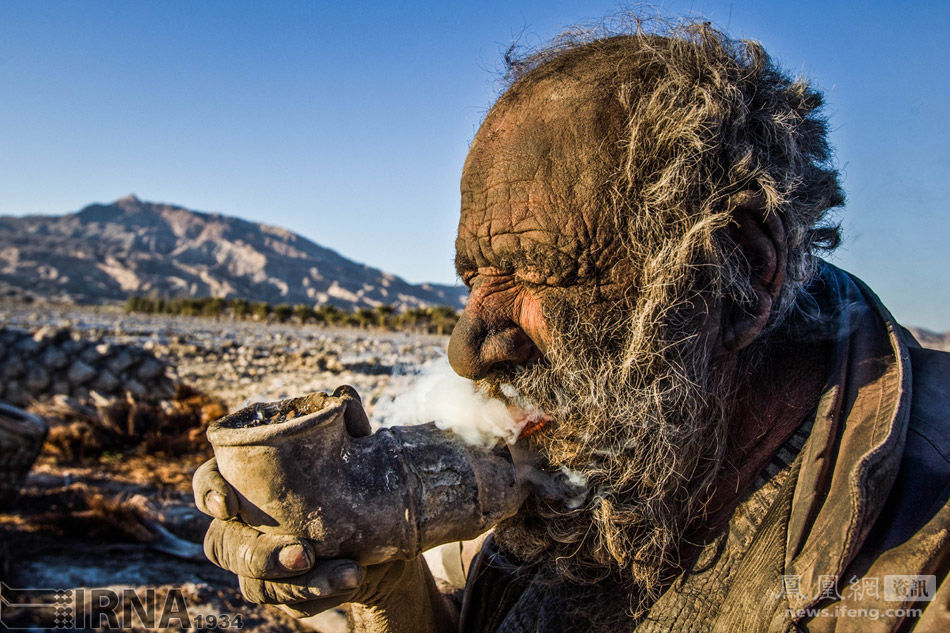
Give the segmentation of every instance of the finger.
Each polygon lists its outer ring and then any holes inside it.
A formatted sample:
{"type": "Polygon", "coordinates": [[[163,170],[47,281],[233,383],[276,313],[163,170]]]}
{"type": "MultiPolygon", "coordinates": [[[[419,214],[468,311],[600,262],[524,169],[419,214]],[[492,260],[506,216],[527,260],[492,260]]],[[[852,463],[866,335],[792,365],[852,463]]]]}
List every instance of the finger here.
{"type": "Polygon", "coordinates": [[[309,573],[276,581],[244,576],[239,577],[241,591],[247,600],[260,604],[276,604],[289,605],[304,611],[309,609],[300,608],[307,603],[318,601],[322,610],[350,601],[355,597],[365,576],[365,570],[357,562],[347,559],[320,560],[309,573]]]}
{"type": "Polygon", "coordinates": [[[237,521],[214,520],[206,533],[204,543],[205,554],[211,562],[237,575],[258,578],[281,578],[298,575],[310,569],[315,558],[310,544],[302,539],[290,536],[266,534],[237,521]]]}
{"type": "Polygon", "coordinates": [[[289,605],[283,604],[277,606],[282,610],[293,617],[298,618],[303,618],[310,617],[341,606],[350,600],[343,597],[331,597],[289,605]]]}
{"type": "Polygon", "coordinates": [[[213,517],[224,520],[230,519],[236,516],[238,508],[238,500],[235,491],[219,473],[215,457],[205,462],[197,469],[193,478],[193,487],[195,503],[200,511],[213,517]]]}

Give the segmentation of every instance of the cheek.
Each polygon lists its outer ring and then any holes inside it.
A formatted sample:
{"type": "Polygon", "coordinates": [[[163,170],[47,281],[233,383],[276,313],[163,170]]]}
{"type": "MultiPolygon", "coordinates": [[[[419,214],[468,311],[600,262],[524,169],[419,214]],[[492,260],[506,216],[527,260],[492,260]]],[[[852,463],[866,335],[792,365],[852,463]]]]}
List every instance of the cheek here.
{"type": "Polygon", "coordinates": [[[521,328],[534,343],[543,355],[549,349],[551,341],[551,334],[548,322],[545,318],[540,300],[529,291],[526,290],[520,293],[515,308],[517,322],[521,328]]]}

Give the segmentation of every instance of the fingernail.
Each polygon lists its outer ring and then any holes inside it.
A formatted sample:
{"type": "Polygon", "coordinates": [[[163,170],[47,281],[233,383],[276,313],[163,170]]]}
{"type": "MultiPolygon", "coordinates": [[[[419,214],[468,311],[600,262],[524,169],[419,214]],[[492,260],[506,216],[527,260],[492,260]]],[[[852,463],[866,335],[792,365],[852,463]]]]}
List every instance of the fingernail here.
{"type": "Polygon", "coordinates": [[[208,510],[211,514],[219,518],[229,518],[229,514],[227,508],[227,504],[225,496],[215,491],[209,491],[205,497],[205,503],[208,510]]]}
{"type": "Polygon", "coordinates": [[[312,565],[308,549],[301,544],[290,544],[282,548],[278,555],[280,564],[289,570],[298,571],[309,569],[312,565]]]}
{"type": "Polygon", "coordinates": [[[354,589],[358,587],[361,581],[359,568],[351,564],[344,564],[333,569],[329,575],[329,579],[334,588],[338,590],[345,590],[354,589]]]}

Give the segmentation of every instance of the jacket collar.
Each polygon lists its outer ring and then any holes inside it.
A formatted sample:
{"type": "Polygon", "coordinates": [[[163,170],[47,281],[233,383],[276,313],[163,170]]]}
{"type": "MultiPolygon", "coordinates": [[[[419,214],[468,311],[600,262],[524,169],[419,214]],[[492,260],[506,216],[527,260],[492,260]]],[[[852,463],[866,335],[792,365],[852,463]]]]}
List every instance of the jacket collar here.
{"type": "Polygon", "coordinates": [[[785,574],[799,576],[800,592],[787,596],[791,608],[804,609],[818,602],[823,582],[830,574],[839,578],[853,558],[877,518],[896,477],[901,459],[909,417],[911,386],[909,355],[900,327],[873,292],[860,280],[825,262],[810,290],[818,310],[817,318],[835,324],[836,348],[832,371],[819,403],[811,433],[802,451],[800,469],[792,500],[786,543],[785,574]]]}

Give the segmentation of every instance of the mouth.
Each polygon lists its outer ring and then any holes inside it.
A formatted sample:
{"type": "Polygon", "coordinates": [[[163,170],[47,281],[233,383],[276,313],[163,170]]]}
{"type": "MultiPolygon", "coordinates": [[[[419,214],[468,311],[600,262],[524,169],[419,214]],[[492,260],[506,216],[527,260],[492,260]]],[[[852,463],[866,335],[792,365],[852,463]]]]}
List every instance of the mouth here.
{"type": "Polygon", "coordinates": [[[539,410],[526,410],[516,404],[506,403],[509,414],[517,428],[519,428],[518,439],[526,438],[538,432],[552,421],[552,417],[539,410]]]}
{"type": "Polygon", "coordinates": [[[528,401],[516,391],[513,385],[508,383],[500,385],[499,389],[501,398],[505,403],[509,413],[514,423],[519,430],[518,439],[526,438],[536,433],[553,421],[552,417],[534,404],[528,401]]]}
{"type": "Polygon", "coordinates": [[[494,379],[484,379],[477,382],[476,388],[491,398],[499,400],[504,404],[513,423],[518,432],[517,439],[527,438],[536,433],[549,424],[553,422],[553,418],[528,400],[509,382],[496,378],[494,379]]]}

